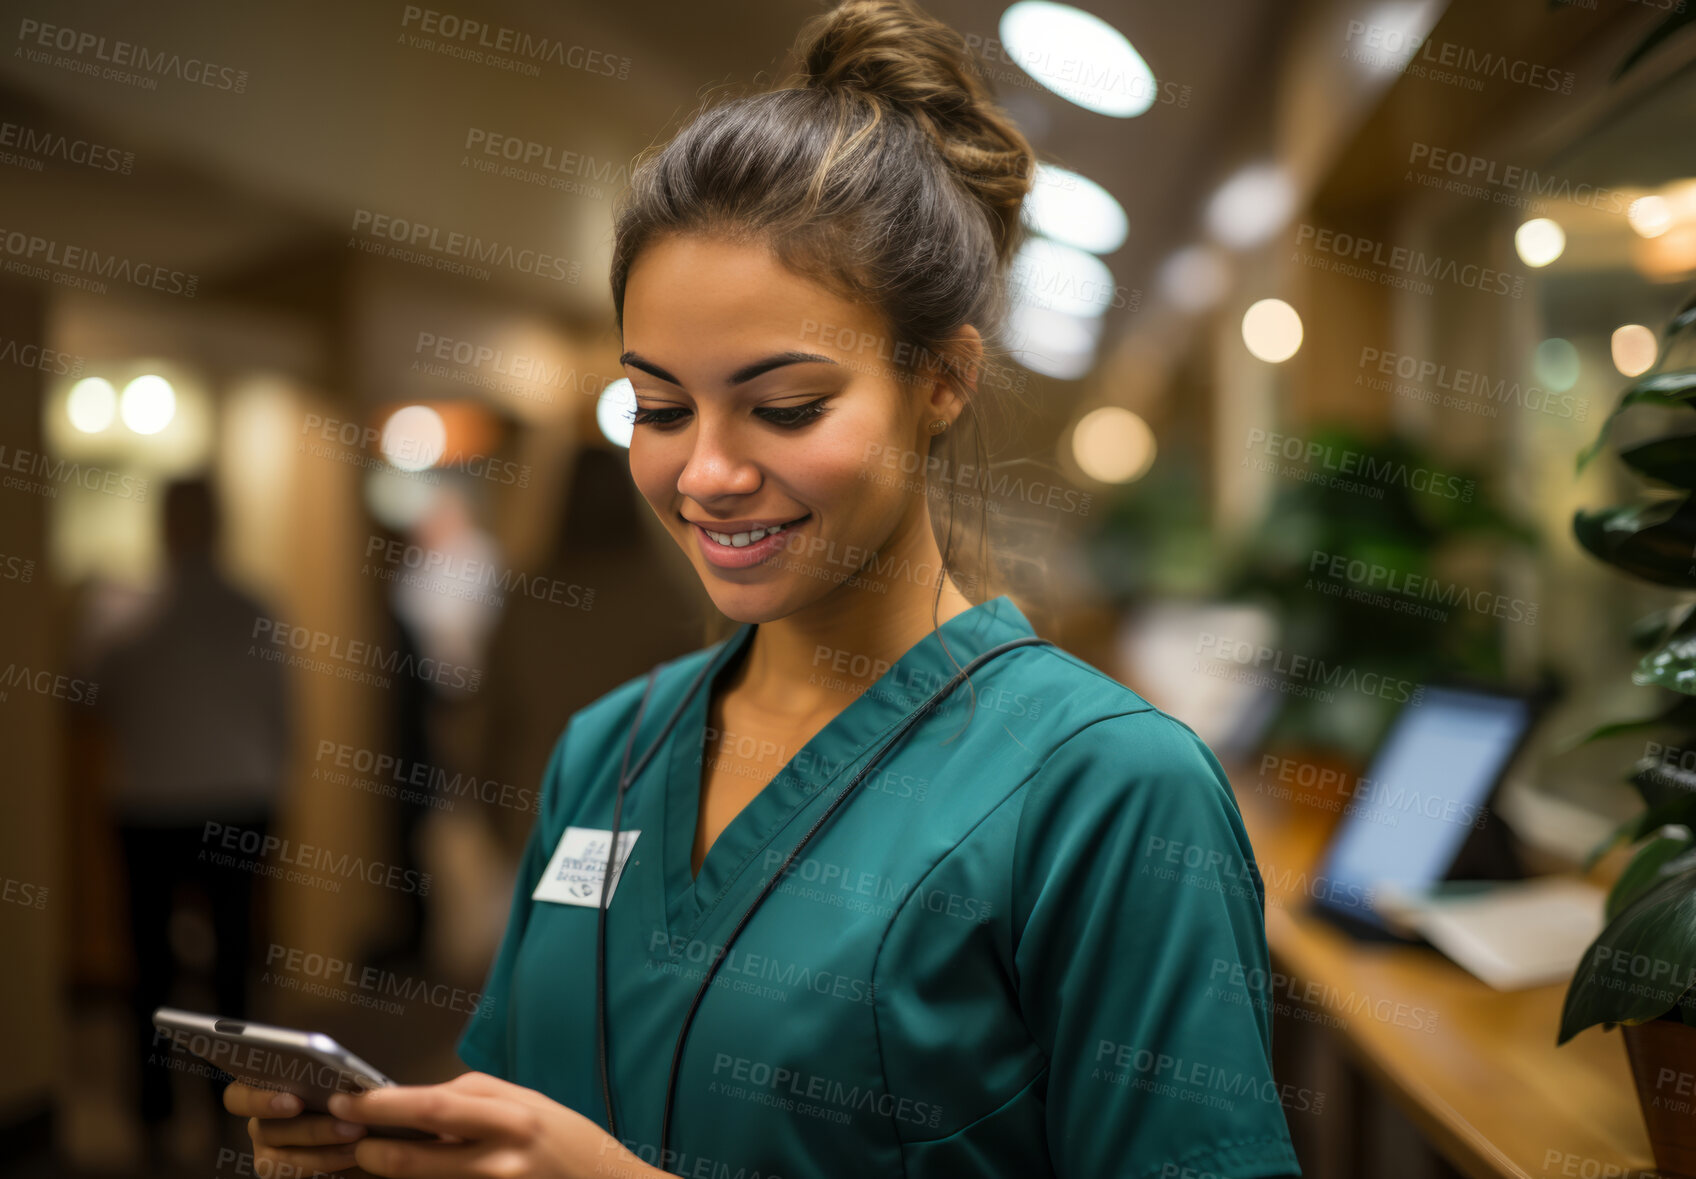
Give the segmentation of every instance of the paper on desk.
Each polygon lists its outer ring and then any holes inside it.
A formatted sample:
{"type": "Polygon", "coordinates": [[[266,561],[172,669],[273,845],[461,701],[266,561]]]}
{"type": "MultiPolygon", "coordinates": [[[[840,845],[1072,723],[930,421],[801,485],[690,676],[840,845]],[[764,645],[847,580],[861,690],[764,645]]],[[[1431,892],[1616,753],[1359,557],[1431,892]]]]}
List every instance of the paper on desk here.
{"type": "Polygon", "coordinates": [[[1497,990],[1512,990],[1560,981],[1569,977],[1603,925],[1604,891],[1573,876],[1545,876],[1532,879],[1470,886],[1477,891],[1416,895],[1390,894],[1387,907],[1444,954],[1497,990]]]}

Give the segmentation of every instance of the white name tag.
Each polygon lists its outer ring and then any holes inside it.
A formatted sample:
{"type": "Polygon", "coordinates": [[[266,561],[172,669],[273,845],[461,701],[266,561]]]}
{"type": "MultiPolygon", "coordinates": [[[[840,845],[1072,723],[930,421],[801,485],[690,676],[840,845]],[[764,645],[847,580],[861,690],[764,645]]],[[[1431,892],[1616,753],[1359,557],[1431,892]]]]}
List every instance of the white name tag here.
{"type": "MultiPolygon", "coordinates": [[[[612,837],[609,830],[567,826],[546,869],[532,894],[532,899],[579,906],[598,907],[612,837]]],[[[639,834],[640,830],[620,830],[618,839],[619,847],[612,870],[610,903],[624,865],[639,834]]]]}

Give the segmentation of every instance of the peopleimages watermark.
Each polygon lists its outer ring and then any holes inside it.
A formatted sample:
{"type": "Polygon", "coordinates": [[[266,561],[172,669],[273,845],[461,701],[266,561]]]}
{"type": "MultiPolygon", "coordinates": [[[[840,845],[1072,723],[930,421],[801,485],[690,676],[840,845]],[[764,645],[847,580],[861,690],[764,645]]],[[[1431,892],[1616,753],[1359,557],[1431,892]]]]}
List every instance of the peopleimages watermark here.
{"type": "Polygon", "coordinates": [[[596,590],[560,579],[529,574],[519,570],[447,553],[402,540],[373,535],[368,538],[362,572],[378,579],[428,589],[446,597],[463,599],[501,606],[510,594],[587,611],[593,608],[596,590]]]}
{"type": "Polygon", "coordinates": [[[1140,105],[1167,105],[1186,109],[1192,101],[1193,87],[1156,79],[1140,72],[1132,73],[1090,55],[1073,56],[1056,53],[1045,46],[1034,46],[1012,55],[1001,40],[974,32],[963,34],[967,50],[966,67],[996,85],[1053,90],[1095,108],[1110,98],[1127,98],[1140,105]],[[997,65],[1015,67],[1010,69],[988,68],[997,65]]]}
{"type": "Polygon", "coordinates": [[[204,824],[198,860],[221,866],[239,867],[265,875],[339,892],[342,881],[353,879],[426,897],[431,883],[431,874],[310,844],[296,842],[277,835],[209,820],[204,824]],[[274,865],[261,862],[274,857],[274,865]]]}
{"type": "Polygon", "coordinates": [[[22,907],[40,910],[46,907],[50,890],[48,886],[0,875],[0,901],[22,907]]]}
{"type": "Polygon", "coordinates": [[[524,247],[463,232],[361,208],[353,212],[349,245],[389,258],[486,281],[492,274],[484,265],[496,266],[546,280],[575,284],[581,279],[582,263],[530,247],[524,247]]]}
{"type": "Polygon", "coordinates": [[[973,463],[958,463],[941,456],[927,454],[905,447],[869,441],[864,447],[859,479],[887,485],[898,483],[907,489],[974,503],[981,502],[988,512],[1002,512],[1005,504],[1023,504],[1086,517],[1094,504],[1091,493],[1040,479],[1026,479],[1023,475],[973,463]],[[981,493],[981,499],[959,489],[962,485],[981,493]],[[883,471],[913,476],[903,481],[895,474],[884,475],[883,471]]]}
{"type": "Polygon", "coordinates": [[[1301,1018],[1298,1011],[1329,1016],[1323,1020],[1307,1020],[1345,1028],[1347,1020],[1341,1017],[1364,1014],[1379,1022],[1428,1033],[1435,1032],[1439,1010],[1357,991],[1345,992],[1318,979],[1299,980],[1283,971],[1247,967],[1238,959],[1214,958],[1209,970],[1209,986],[1206,996],[1230,1003],[1246,1003],[1254,1007],[1301,1018]]]}
{"type": "Polygon", "coordinates": [[[610,1179],[650,1179],[653,1168],[683,1179],[785,1179],[779,1172],[755,1168],[669,1146],[662,1152],[657,1145],[630,1138],[615,1139],[608,1135],[602,1138],[593,1175],[610,1179]],[[636,1162],[619,1156],[605,1157],[621,1148],[635,1156],[636,1162]]]}
{"type": "Polygon", "coordinates": [[[173,79],[193,86],[234,93],[245,92],[249,71],[212,62],[200,57],[170,52],[66,26],[49,24],[28,17],[20,19],[15,54],[34,64],[43,64],[148,90],[156,90],[160,78],[173,79]]]}
{"type": "Polygon", "coordinates": [[[848,352],[858,359],[864,359],[867,352],[876,364],[848,365],[857,372],[878,372],[892,368],[903,382],[925,381],[935,372],[952,373],[963,379],[975,375],[976,386],[983,389],[1024,391],[1030,376],[1021,368],[1001,363],[988,355],[969,363],[956,354],[944,353],[904,340],[899,340],[851,326],[821,321],[808,317],[803,319],[799,338],[804,341],[816,339],[820,343],[848,352]]]}
{"type": "Polygon", "coordinates": [[[1475,481],[1345,447],[1251,427],[1245,442],[1245,451],[1259,448],[1262,454],[1274,460],[1283,459],[1300,466],[1287,467],[1275,461],[1270,462],[1246,455],[1241,465],[1302,480],[1322,483],[1344,491],[1353,491],[1381,500],[1386,486],[1400,486],[1412,491],[1470,503],[1476,490],[1475,481]],[[1342,476],[1359,476],[1364,482],[1342,476]],[[1316,462],[1320,469],[1312,470],[1316,462]]]}
{"type": "MultiPolygon", "coordinates": [[[[845,910],[890,916],[910,899],[925,911],[978,924],[989,923],[994,913],[993,902],[987,898],[967,896],[941,889],[926,889],[910,881],[897,881],[882,874],[805,856],[792,862],[783,872],[784,882],[776,890],[845,910]]],[[[768,873],[780,867],[788,853],[770,847],[763,853],[762,872],[768,873]]]]}
{"type": "Polygon", "coordinates": [[[99,171],[130,175],[133,169],[134,153],[84,138],[8,120],[0,120],[0,163],[40,172],[50,160],[99,171]]]}
{"type": "Polygon", "coordinates": [[[1520,298],[1525,290],[1525,277],[1406,246],[1393,246],[1373,238],[1303,223],[1297,227],[1296,251],[1291,260],[1298,264],[1423,294],[1434,294],[1436,287],[1426,279],[1435,279],[1480,292],[1520,298]]]}
{"type": "Polygon", "coordinates": [[[680,935],[669,935],[657,928],[649,934],[649,967],[657,971],[698,979],[718,961],[713,985],[786,1004],[796,991],[804,991],[854,1004],[871,1005],[875,1000],[875,987],[872,981],[765,954],[753,953],[680,935]]]}
{"type": "Polygon", "coordinates": [[[369,670],[373,669],[473,692],[481,686],[482,669],[448,663],[426,655],[418,655],[360,639],[350,639],[301,625],[288,624],[270,617],[256,616],[250,637],[260,645],[249,645],[249,655],[384,688],[390,687],[388,679],[369,670]]]}
{"type": "Polygon", "coordinates": [[[931,1128],[941,1125],[942,1108],[936,1103],[920,1101],[872,1087],[720,1052],[715,1053],[708,1093],[743,1098],[792,1112],[848,1124],[852,1118],[848,1111],[867,1111],[882,1119],[892,1118],[931,1128]]]}
{"type": "MultiPolygon", "coordinates": [[[[1196,649],[1198,660],[1194,670],[1217,675],[1209,667],[1236,665],[1259,674],[1270,673],[1278,678],[1267,685],[1292,684],[1308,687],[1344,688],[1399,703],[1418,705],[1423,699],[1424,687],[1411,681],[1374,672],[1359,673],[1354,667],[1341,663],[1329,664],[1322,658],[1286,652],[1260,643],[1226,637],[1205,631],[1199,633],[1196,649]]],[[[1226,673],[1221,678],[1239,678],[1226,673]]]]}
{"type": "Polygon", "coordinates": [[[1490,812],[1485,805],[1457,800],[1443,788],[1419,789],[1399,780],[1376,779],[1275,754],[1262,755],[1256,791],[1280,801],[1297,801],[1309,806],[1353,816],[1388,827],[1400,826],[1401,817],[1413,815],[1476,829],[1486,826],[1490,812]]]}
{"type": "Polygon", "coordinates": [[[414,358],[409,371],[552,404],[556,388],[597,398],[610,382],[619,378],[571,368],[556,362],[458,338],[420,331],[414,346],[414,358]]]}
{"type": "Polygon", "coordinates": [[[1628,1167],[1615,1161],[1599,1159],[1553,1148],[1545,1150],[1542,1166],[1543,1174],[1560,1176],[1564,1179],[1663,1179],[1658,1170],[1628,1167]]]}
{"type": "Polygon", "coordinates": [[[1538,603],[1479,590],[1348,556],[1316,550],[1310,557],[1305,588],[1401,613],[1442,621],[1449,619],[1448,607],[1456,607],[1502,620],[1535,624],[1539,613],[1538,603]],[[1434,601],[1446,609],[1425,604],[1434,601]]]}
{"type": "Polygon", "coordinates": [[[32,582],[36,564],[34,558],[25,558],[14,555],[0,554],[0,581],[16,581],[23,585],[32,582]]]}
{"type": "Polygon", "coordinates": [[[1275,1104],[1296,1112],[1323,1113],[1325,1093],[1277,1082],[1264,1072],[1245,1072],[1171,1054],[1152,1048],[1100,1038],[1094,1049],[1092,1079],[1227,1112],[1235,1111],[1237,1098],[1275,1104]]]}
{"type": "Polygon", "coordinates": [[[43,669],[32,669],[29,665],[10,662],[0,674],[0,703],[10,699],[10,689],[17,688],[38,695],[72,703],[92,706],[96,701],[100,685],[77,676],[43,669]]]}
{"type": "MultiPolygon", "coordinates": [[[[911,695],[929,696],[942,688],[953,676],[953,672],[942,672],[915,664],[895,663],[848,649],[815,643],[808,682],[837,690],[868,694],[905,706],[911,695]]],[[[1013,687],[976,686],[973,694],[977,707],[1009,715],[1034,719],[1043,711],[1040,697],[1015,691],[1013,687]]]]}
{"type": "Polygon", "coordinates": [[[526,489],[531,484],[531,466],[479,453],[456,452],[451,454],[434,450],[433,441],[421,433],[398,432],[384,443],[385,431],[377,427],[309,412],[302,421],[297,452],[372,469],[378,469],[433,485],[440,483],[440,473],[432,469],[410,469],[394,465],[386,458],[370,455],[364,451],[379,445],[396,460],[412,467],[448,466],[475,478],[526,489]]]}
{"type": "Polygon", "coordinates": [[[1508,378],[1493,379],[1484,372],[1456,367],[1412,355],[1363,346],[1357,362],[1355,386],[1491,418],[1504,405],[1580,422],[1587,421],[1589,402],[1568,393],[1554,393],[1535,385],[1525,385],[1508,378]]]}
{"type": "Polygon", "coordinates": [[[191,298],[195,297],[200,279],[195,274],[70,243],[23,230],[0,228],[0,252],[5,255],[4,272],[48,282],[54,285],[99,294],[107,293],[106,280],[132,285],[139,288],[191,298]]]}
{"type": "Polygon", "coordinates": [[[1416,35],[1400,27],[1349,19],[1342,56],[1358,63],[1384,69],[1395,69],[1405,74],[1481,92],[1486,79],[1491,78],[1570,96],[1577,76],[1571,72],[1488,51],[1477,50],[1448,40],[1416,35]]]}
{"type": "MultiPolygon", "coordinates": [[[[768,768],[774,762],[811,786],[815,782],[828,782],[840,769],[859,755],[834,760],[807,745],[790,755],[788,747],[766,738],[717,728],[708,723],[704,734],[705,746],[717,749],[717,756],[697,755],[697,765],[720,769],[737,776],[769,781],[775,776],[768,768]]],[[[861,781],[858,791],[920,802],[925,798],[930,781],[889,768],[861,781]]]]}
{"type": "Polygon", "coordinates": [[[601,186],[622,187],[628,183],[629,163],[622,161],[601,161],[591,156],[524,137],[493,131],[486,128],[469,127],[462,148],[461,166],[483,174],[526,182],[555,191],[602,199],[607,190],[601,186]]]}
{"type": "Polygon", "coordinates": [[[596,75],[623,80],[629,77],[632,59],[541,35],[537,35],[432,8],[404,5],[401,16],[398,44],[532,77],[540,76],[542,64],[559,66],[596,75]]]}
{"type": "Polygon", "coordinates": [[[148,498],[149,483],[145,478],[46,455],[0,443],[0,488],[22,491],[50,498],[56,498],[62,486],[76,486],[85,490],[143,502],[148,498]]]}
{"type": "Polygon", "coordinates": [[[1136,875],[1258,902],[1263,893],[1267,904],[1281,906],[1291,894],[1323,901],[1344,902],[1353,907],[1370,907],[1376,894],[1370,886],[1303,871],[1269,866],[1231,850],[1163,836],[1149,836],[1144,843],[1136,875]]]}
{"type": "Polygon", "coordinates": [[[338,785],[350,785],[373,794],[450,811],[458,799],[470,797],[484,804],[539,814],[541,807],[540,791],[466,773],[448,771],[444,768],[328,739],[318,741],[311,777],[338,785]]]}
{"type": "Polygon", "coordinates": [[[1625,214],[1634,199],[1619,190],[1536,171],[1525,166],[1502,163],[1491,158],[1414,140],[1410,144],[1406,180],[1431,188],[1529,211],[1547,208],[1556,202],[1616,214],[1625,214]]]}
{"type": "Polygon", "coordinates": [[[362,967],[336,957],[271,942],[267,950],[261,982],[299,993],[329,998],[389,1014],[404,1014],[406,1003],[421,1003],[432,1007],[485,1019],[493,1016],[493,1005],[482,1005],[480,993],[367,965],[362,967]]]}
{"type": "Polygon", "coordinates": [[[0,335],[0,362],[59,376],[78,378],[84,370],[86,362],[81,355],[66,352],[0,335]]]}

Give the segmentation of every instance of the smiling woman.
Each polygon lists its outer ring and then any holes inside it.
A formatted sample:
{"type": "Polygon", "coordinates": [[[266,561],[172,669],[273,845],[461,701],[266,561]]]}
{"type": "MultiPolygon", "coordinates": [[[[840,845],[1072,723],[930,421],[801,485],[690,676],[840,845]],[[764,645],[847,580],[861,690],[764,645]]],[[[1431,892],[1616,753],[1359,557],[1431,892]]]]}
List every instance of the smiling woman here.
{"type": "MultiPolygon", "coordinates": [[[[802,70],[788,87],[714,103],[640,162],[616,221],[611,287],[636,404],[629,458],[633,482],[685,553],[735,634],[618,686],[571,716],[553,751],[501,947],[458,1053],[477,1073],[444,1085],[386,1090],[336,1104],[351,1122],[418,1126],[451,1142],[362,1141],[345,1156],[374,1174],[685,1175],[984,1177],[1299,1175],[1270,1061],[1270,996],[1262,882],[1225,772],[1194,731],[1035,633],[1020,609],[959,551],[955,486],[938,467],[1009,383],[987,377],[1035,156],[971,72],[963,38],[903,0],[853,0],[808,22],[795,49],[802,70]]],[[[265,1117],[255,1141],[329,1144],[330,1126],[265,1117]]]]}

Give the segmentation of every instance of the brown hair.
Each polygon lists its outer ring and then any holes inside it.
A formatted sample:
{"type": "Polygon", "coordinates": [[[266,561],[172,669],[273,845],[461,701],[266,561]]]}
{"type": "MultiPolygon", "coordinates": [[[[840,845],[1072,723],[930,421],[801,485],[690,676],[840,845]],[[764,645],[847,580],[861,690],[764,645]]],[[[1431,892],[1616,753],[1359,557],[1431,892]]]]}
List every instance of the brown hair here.
{"type": "MultiPolygon", "coordinates": [[[[1007,305],[1007,269],[1024,233],[1019,213],[1036,165],[1033,149],[974,72],[962,35],[906,0],[849,0],[805,22],[791,52],[799,70],[779,87],[707,101],[670,140],[640,154],[615,216],[611,287],[620,332],[628,272],[641,250],[662,235],[698,233],[764,245],[789,269],[847,299],[877,307],[893,346],[877,350],[886,357],[913,357],[914,380],[945,373],[969,397],[956,426],[931,440],[927,464],[931,484],[952,485],[964,454],[987,470],[985,415],[991,394],[1020,397],[1024,379],[998,360],[1007,305]],[[975,393],[967,384],[967,359],[951,337],[969,323],[986,342],[975,393]]],[[[1000,580],[988,555],[988,518],[981,495],[933,489],[932,496],[948,505],[942,562],[973,601],[985,600],[1000,580]],[[962,577],[952,557],[959,502],[978,505],[978,560],[973,574],[962,577]]]]}

